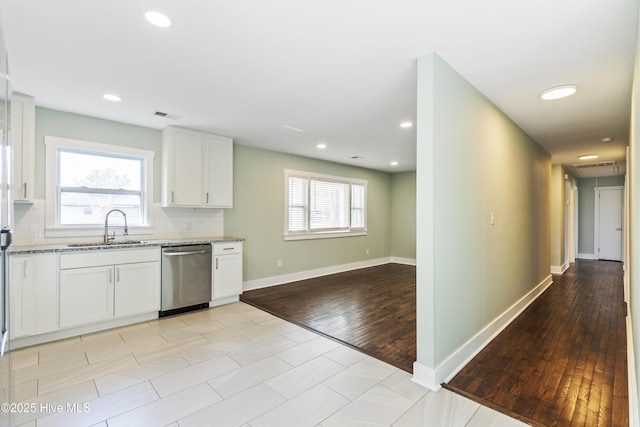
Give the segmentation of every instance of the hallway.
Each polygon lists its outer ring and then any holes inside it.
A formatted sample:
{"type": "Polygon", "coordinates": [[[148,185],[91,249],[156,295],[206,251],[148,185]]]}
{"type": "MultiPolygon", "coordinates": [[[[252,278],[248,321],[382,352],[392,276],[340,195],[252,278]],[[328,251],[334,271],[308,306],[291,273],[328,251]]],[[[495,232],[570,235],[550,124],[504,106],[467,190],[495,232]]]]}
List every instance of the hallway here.
{"type": "Polygon", "coordinates": [[[445,387],[483,404],[534,425],[551,426],[629,426],[627,378],[625,306],[623,299],[623,275],[621,262],[578,260],[564,275],[554,275],[552,285],[528,308],[453,378],[445,387]]]}

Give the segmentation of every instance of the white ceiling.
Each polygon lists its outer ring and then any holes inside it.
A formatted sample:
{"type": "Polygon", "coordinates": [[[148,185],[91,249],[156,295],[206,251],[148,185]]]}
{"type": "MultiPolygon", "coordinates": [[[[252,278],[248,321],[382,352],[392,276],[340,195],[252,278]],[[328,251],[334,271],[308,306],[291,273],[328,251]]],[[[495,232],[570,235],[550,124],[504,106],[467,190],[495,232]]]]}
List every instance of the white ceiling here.
{"type": "Polygon", "coordinates": [[[415,169],[416,128],[402,129],[399,122],[416,120],[416,57],[434,50],[550,152],[554,163],[575,164],[579,154],[599,153],[599,161],[615,161],[624,166],[624,147],[628,144],[631,88],[635,46],[636,0],[542,0],[526,2],[507,0],[273,0],[269,1],[169,0],[0,0],[0,22],[8,46],[13,90],[33,95],[40,106],[156,128],[171,124],[232,136],[237,143],[387,171],[415,169]],[[581,87],[574,97],[551,102],[540,101],[538,94],[549,86],[575,83],[581,87]],[[174,25],[165,30],[150,26],[142,17],[147,10],[159,10],[172,18],[174,25]],[[113,105],[100,97],[105,92],[121,95],[124,101],[113,105]],[[174,120],[153,116],[156,110],[179,116],[174,120]],[[600,138],[613,135],[614,141],[604,145],[600,138]],[[320,141],[329,146],[322,152],[315,147],[320,141]]]}

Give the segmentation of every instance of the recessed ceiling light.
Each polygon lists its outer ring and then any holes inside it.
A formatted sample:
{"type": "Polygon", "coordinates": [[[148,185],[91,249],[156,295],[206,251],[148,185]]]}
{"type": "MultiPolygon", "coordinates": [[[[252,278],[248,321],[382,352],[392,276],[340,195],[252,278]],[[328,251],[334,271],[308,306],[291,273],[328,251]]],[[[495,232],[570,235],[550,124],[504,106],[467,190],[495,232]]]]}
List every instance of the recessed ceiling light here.
{"type": "Polygon", "coordinates": [[[413,123],[411,122],[402,122],[400,125],[400,127],[405,128],[409,128],[413,126],[413,123]]]}
{"type": "Polygon", "coordinates": [[[554,100],[564,98],[572,95],[576,93],[578,88],[576,85],[563,85],[559,86],[553,87],[544,91],[540,94],[540,98],[544,100],[554,100]]]}
{"type": "Polygon", "coordinates": [[[390,162],[390,165],[393,166],[397,166],[398,164],[398,162],[397,161],[394,161],[390,162]]]}
{"type": "Polygon", "coordinates": [[[327,148],[327,145],[323,143],[320,143],[316,145],[317,148],[322,150],[327,148]]]}
{"type": "Polygon", "coordinates": [[[604,143],[607,143],[612,142],[614,138],[610,136],[606,137],[604,137],[600,140],[604,143]]]}
{"type": "Polygon", "coordinates": [[[159,12],[155,11],[147,11],[145,15],[146,20],[153,25],[162,28],[166,28],[172,25],[170,18],[163,14],[159,12]]]}
{"type": "Polygon", "coordinates": [[[579,156],[579,159],[582,160],[589,160],[598,158],[599,156],[595,154],[589,154],[585,155],[579,156]]]}
{"type": "Polygon", "coordinates": [[[113,102],[118,102],[122,101],[122,98],[120,96],[113,94],[103,94],[103,98],[106,100],[113,102]]]}

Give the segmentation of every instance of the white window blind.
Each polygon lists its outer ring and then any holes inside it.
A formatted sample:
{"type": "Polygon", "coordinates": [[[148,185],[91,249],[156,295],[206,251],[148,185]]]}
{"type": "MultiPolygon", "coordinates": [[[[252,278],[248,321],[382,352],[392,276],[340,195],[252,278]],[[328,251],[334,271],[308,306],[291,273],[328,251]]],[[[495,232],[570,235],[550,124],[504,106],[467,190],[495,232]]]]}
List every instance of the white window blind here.
{"type": "Polygon", "coordinates": [[[292,232],[306,232],[309,228],[307,211],[308,213],[308,179],[297,177],[289,177],[289,188],[288,195],[289,199],[288,230],[292,232]]]}
{"type": "Polygon", "coordinates": [[[336,235],[347,235],[356,231],[362,234],[366,232],[366,181],[294,171],[285,170],[285,195],[286,201],[285,236],[295,236],[304,238],[329,237],[336,235]]]}

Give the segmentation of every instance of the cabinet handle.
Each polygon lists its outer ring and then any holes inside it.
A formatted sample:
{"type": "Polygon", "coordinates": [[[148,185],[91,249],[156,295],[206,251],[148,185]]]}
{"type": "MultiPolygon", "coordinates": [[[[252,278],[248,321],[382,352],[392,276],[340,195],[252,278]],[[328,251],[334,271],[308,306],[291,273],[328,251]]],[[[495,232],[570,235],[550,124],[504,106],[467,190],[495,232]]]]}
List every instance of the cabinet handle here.
{"type": "Polygon", "coordinates": [[[209,201],[209,194],[207,191],[206,196],[206,202],[208,205],[209,201]]]}
{"type": "Polygon", "coordinates": [[[28,269],[29,265],[29,260],[25,260],[24,272],[24,276],[26,279],[29,275],[28,269]]]}
{"type": "Polygon", "coordinates": [[[23,186],[24,188],[24,194],[23,198],[25,198],[26,200],[27,196],[27,184],[29,184],[25,182],[23,186]]]}
{"type": "Polygon", "coordinates": [[[174,191],[172,191],[171,194],[171,203],[175,203],[175,198],[174,191]]]}
{"type": "Polygon", "coordinates": [[[118,268],[116,268],[116,281],[119,282],[120,282],[120,269],[118,268]]]}
{"type": "Polygon", "coordinates": [[[112,269],[109,269],[109,275],[108,282],[111,283],[112,281],[112,269]]]}
{"type": "Polygon", "coordinates": [[[216,258],[215,269],[218,270],[218,258],[216,258]]]}

